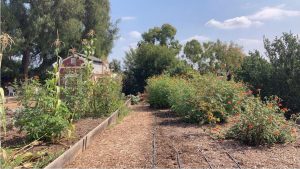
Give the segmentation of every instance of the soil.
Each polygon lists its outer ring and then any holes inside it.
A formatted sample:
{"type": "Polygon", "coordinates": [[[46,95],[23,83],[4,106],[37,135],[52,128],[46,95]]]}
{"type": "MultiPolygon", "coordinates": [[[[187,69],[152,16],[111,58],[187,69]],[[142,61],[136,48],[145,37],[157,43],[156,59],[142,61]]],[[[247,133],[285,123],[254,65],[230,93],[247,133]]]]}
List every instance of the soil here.
{"type": "Polygon", "coordinates": [[[65,166],[69,168],[132,168],[151,168],[155,167],[160,168],[227,168],[300,168],[300,139],[299,136],[296,142],[284,145],[275,145],[271,147],[252,147],[243,145],[237,141],[218,139],[213,132],[217,129],[220,130],[229,126],[234,123],[234,117],[229,124],[216,126],[202,126],[186,123],[167,110],[151,110],[147,105],[144,104],[132,107],[132,113],[125,118],[123,122],[107,130],[97,138],[88,149],[90,149],[79,156],[71,163],[65,166]]]}
{"type": "MultiPolygon", "coordinates": [[[[175,146],[179,154],[180,168],[209,168],[209,164],[213,168],[237,168],[238,164],[242,168],[300,168],[300,141],[299,136],[295,143],[284,145],[275,145],[271,147],[252,147],[243,145],[233,140],[216,139],[211,132],[212,127],[208,126],[204,126],[200,127],[192,124],[187,124],[169,112],[160,111],[159,113],[156,113],[158,126],[157,161],[157,167],[162,168],[178,168],[178,158],[176,158],[176,152],[174,149],[175,146]]],[[[216,127],[221,129],[229,126],[228,124],[218,126],[216,127]]]]}

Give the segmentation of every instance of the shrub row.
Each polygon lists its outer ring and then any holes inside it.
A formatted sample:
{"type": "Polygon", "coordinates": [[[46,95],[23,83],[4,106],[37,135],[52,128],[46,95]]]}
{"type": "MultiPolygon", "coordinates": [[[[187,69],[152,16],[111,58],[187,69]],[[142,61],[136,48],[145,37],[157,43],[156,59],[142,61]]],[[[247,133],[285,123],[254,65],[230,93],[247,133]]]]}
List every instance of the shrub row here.
{"type": "Polygon", "coordinates": [[[165,108],[169,107],[180,116],[189,121],[203,124],[204,123],[214,123],[226,121],[227,117],[235,113],[240,111],[240,105],[244,97],[245,89],[242,84],[226,81],[226,79],[212,75],[199,75],[193,74],[192,77],[185,78],[179,77],[170,77],[166,75],[150,78],[148,81],[148,85],[146,89],[149,95],[148,98],[150,105],[157,108],[165,108]]]}
{"type": "Polygon", "coordinates": [[[148,79],[148,85],[146,89],[148,93],[148,99],[151,106],[158,108],[166,108],[168,107],[178,115],[187,121],[200,124],[226,122],[229,117],[233,115],[240,115],[237,123],[230,128],[226,134],[227,138],[232,138],[250,145],[259,145],[290,142],[295,138],[295,128],[293,128],[293,124],[284,118],[284,112],[289,111],[285,108],[279,108],[280,100],[276,97],[262,101],[257,97],[252,95],[252,91],[248,90],[242,83],[236,83],[214,75],[204,75],[192,74],[187,77],[172,77],[165,75],[158,76],[148,79]]]}

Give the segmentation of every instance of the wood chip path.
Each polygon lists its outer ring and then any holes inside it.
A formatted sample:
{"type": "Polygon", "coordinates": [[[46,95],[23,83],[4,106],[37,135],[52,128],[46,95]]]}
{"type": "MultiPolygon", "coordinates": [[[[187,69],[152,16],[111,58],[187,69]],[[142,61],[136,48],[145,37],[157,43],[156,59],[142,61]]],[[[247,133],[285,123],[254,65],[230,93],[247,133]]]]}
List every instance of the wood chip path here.
{"type": "Polygon", "coordinates": [[[121,123],[114,126],[107,130],[96,138],[92,145],[88,149],[80,155],[71,163],[64,167],[69,168],[112,168],[147,168],[151,167],[152,145],[152,129],[153,117],[152,113],[148,107],[143,105],[133,106],[132,111],[129,116],[125,117],[121,123]]]}

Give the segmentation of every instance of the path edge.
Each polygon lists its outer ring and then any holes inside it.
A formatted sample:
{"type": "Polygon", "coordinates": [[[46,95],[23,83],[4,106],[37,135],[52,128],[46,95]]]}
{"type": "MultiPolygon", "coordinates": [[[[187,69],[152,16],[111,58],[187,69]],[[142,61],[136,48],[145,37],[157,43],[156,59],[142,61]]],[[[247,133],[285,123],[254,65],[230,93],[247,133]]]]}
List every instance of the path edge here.
{"type": "MultiPolygon", "coordinates": [[[[105,120],[87,134],[84,136],[77,142],[67,150],[61,155],[45,167],[44,169],[52,169],[63,168],[65,164],[66,164],[72,161],[89,147],[94,140],[95,136],[101,133],[110,126],[117,123],[117,121],[119,114],[120,108],[113,113],[105,120]]],[[[123,105],[127,106],[131,103],[131,99],[128,99],[123,105]]]]}

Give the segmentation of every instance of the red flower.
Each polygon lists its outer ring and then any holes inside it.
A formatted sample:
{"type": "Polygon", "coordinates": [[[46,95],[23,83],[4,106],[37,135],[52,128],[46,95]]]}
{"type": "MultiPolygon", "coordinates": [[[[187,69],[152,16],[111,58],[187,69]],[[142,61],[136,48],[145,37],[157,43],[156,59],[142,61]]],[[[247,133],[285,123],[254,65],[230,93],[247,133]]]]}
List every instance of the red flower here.
{"type": "Polygon", "coordinates": [[[229,106],[231,104],[233,103],[230,101],[228,101],[229,106]]]}
{"type": "Polygon", "coordinates": [[[288,112],[288,109],[286,108],[282,108],[283,113],[284,112],[288,112]]]}
{"type": "Polygon", "coordinates": [[[249,124],[248,125],[248,129],[252,129],[254,127],[251,123],[249,124]]]}
{"type": "Polygon", "coordinates": [[[249,95],[253,94],[253,91],[250,90],[248,91],[244,94],[249,95]]]}

